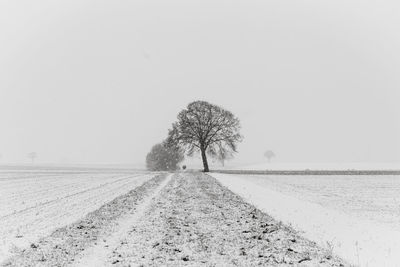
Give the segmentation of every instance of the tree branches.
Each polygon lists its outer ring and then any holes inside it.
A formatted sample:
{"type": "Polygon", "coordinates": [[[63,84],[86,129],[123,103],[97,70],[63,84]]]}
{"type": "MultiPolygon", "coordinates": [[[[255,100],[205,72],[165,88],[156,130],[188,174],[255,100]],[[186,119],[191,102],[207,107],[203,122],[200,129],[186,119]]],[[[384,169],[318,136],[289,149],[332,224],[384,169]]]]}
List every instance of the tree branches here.
{"type": "Polygon", "coordinates": [[[173,124],[168,134],[167,143],[179,146],[186,150],[190,156],[195,152],[200,150],[203,159],[204,171],[208,171],[208,163],[205,154],[218,155],[217,150],[226,155],[237,150],[237,143],[242,141],[242,137],[239,132],[240,128],[240,124],[239,119],[234,116],[231,112],[217,106],[204,101],[196,101],[189,104],[186,109],[182,110],[178,115],[178,121],[173,124]]]}

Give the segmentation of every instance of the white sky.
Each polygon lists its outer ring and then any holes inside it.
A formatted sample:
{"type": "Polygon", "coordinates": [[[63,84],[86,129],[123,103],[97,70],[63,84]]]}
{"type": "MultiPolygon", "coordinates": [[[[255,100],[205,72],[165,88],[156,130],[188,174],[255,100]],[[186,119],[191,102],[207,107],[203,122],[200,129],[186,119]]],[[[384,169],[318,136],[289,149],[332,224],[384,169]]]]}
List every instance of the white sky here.
{"type": "Polygon", "coordinates": [[[400,162],[400,5],[398,1],[343,0],[239,1],[232,0],[192,1],[157,1],[153,0],[133,1],[13,1],[1,0],[0,5],[0,151],[3,162],[27,162],[27,153],[34,150],[39,154],[38,162],[91,163],[142,163],[152,145],[166,137],[167,131],[179,111],[192,100],[206,100],[229,109],[241,119],[245,140],[240,146],[236,162],[262,162],[265,149],[274,149],[280,162],[400,162]]]}

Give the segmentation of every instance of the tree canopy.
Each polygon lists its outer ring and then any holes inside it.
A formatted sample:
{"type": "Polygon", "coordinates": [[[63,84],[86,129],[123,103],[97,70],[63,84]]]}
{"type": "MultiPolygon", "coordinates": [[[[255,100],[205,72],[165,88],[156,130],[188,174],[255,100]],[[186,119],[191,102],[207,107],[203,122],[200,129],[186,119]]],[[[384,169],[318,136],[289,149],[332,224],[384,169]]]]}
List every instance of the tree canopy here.
{"type": "Polygon", "coordinates": [[[179,168],[178,164],[184,159],[184,154],[178,147],[168,146],[164,143],[160,143],[153,146],[151,150],[147,155],[146,160],[146,165],[148,170],[153,171],[174,171],[179,168]]]}
{"type": "Polygon", "coordinates": [[[207,158],[207,154],[216,156],[221,153],[221,149],[223,154],[237,151],[237,143],[243,140],[239,131],[240,127],[239,119],[230,112],[216,105],[211,104],[205,101],[196,101],[189,104],[186,109],[182,110],[178,115],[178,120],[174,123],[168,133],[167,143],[171,145],[177,146],[188,152],[188,155],[192,155],[196,152],[200,152],[202,157],[204,171],[208,173],[209,169],[207,158]]]}
{"type": "Polygon", "coordinates": [[[268,162],[270,162],[272,158],[276,156],[274,152],[271,150],[267,150],[264,154],[264,155],[268,160],[268,162]]]}

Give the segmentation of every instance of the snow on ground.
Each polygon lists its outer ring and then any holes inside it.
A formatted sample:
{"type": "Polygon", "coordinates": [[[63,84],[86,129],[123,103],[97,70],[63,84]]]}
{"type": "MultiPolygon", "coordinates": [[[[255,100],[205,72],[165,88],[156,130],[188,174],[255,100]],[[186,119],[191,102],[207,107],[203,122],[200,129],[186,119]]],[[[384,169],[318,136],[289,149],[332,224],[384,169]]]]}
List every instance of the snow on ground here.
{"type": "Polygon", "coordinates": [[[40,238],[49,234],[58,228],[71,223],[75,221],[104,204],[149,180],[155,174],[123,173],[104,173],[36,172],[32,173],[26,172],[1,172],[0,178],[0,261],[34,242],[40,238]]]}
{"type": "Polygon", "coordinates": [[[159,175],[124,195],[118,197],[76,222],[60,228],[4,262],[0,266],[68,266],[72,265],[85,266],[255,266],[318,266],[337,267],[349,266],[329,251],[304,238],[291,228],[280,223],[219,184],[216,179],[201,173],[179,173],[172,176],[159,175]]]}
{"type": "Polygon", "coordinates": [[[228,166],[224,168],[216,168],[219,169],[223,169],[246,170],[400,170],[400,163],[287,163],[273,162],[269,163],[264,161],[263,163],[255,164],[240,166],[228,166]]]}
{"type": "Polygon", "coordinates": [[[166,185],[170,181],[173,174],[169,174],[166,178],[150,195],[146,197],[143,201],[135,210],[134,214],[127,213],[119,220],[118,225],[118,229],[115,231],[110,236],[106,238],[106,242],[107,246],[102,243],[98,243],[90,248],[83,254],[79,260],[75,260],[74,266],[83,266],[81,267],[94,266],[99,267],[104,266],[107,261],[107,257],[111,254],[116,247],[121,244],[121,241],[124,240],[133,226],[140,218],[144,216],[144,213],[148,207],[149,207],[153,200],[166,185]]]}
{"type": "Polygon", "coordinates": [[[304,236],[326,247],[332,248],[335,253],[354,264],[364,266],[397,266],[400,261],[400,230],[398,226],[400,214],[400,199],[398,193],[400,189],[400,177],[396,176],[361,177],[351,176],[340,177],[336,176],[323,177],[319,176],[308,177],[302,176],[264,176],[232,175],[213,173],[212,175],[224,185],[254,205],[275,218],[293,226],[297,230],[303,232],[304,236]]]}
{"type": "Polygon", "coordinates": [[[103,205],[98,209],[89,213],[82,218],[73,223],[57,229],[49,235],[42,238],[36,242],[32,243],[30,247],[20,251],[12,257],[3,262],[0,262],[0,266],[14,266],[18,267],[23,266],[66,266],[74,262],[78,255],[85,251],[91,244],[95,244],[104,240],[104,236],[119,228],[118,219],[134,212],[146,196],[164,180],[165,174],[160,174],[149,180],[125,194],[119,196],[103,205]]]}
{"type": "Polygon", "coordinates": [[[280,224],[272,218],[256,209],[222,186],[212,177],[198,173],[185,173],[175,175],[139,220],[135,220],[127,234],[115,247],[115,242],[107,242],[111,237],[105,242],[109,247],[107,266],[279,266],[286,266],[290,265],[301,266],[344,266],[341,260],[333,256],[309,241],[299,236],[291,229],[280,224]]]}
{"type": "Polygon", "coordinates": [[[307,176],[275,175],[245,175],[246,180],[300,199],[320,204],[323,206],[343,212],[351,216],[356,216],[363,219],[372,220],[381,223],[400,231],[400,176],[388,175],[375,176],[367,175],[360,176],[352,175],[333,176],[311,175],[307,176]]]}

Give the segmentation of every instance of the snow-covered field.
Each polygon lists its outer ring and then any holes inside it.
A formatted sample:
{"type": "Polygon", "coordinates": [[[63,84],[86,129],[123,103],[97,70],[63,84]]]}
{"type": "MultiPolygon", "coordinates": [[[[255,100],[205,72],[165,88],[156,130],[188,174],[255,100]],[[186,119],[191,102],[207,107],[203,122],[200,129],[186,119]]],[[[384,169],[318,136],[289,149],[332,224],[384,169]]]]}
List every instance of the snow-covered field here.
{"type": "Polygon", "coordinates": [[[163,174],[158,175],[127,193],[116,198],[76,222],[60,228],[4,262],[0,262],[0,266],[86,266],[249,266],[316,266],[339,267],[348,266],[347,263],[329,251],[304,238],[291,228],[284,225],[254,207],[218,183],[216,179],[201,173],[184,172],[169,175],[163,174]]]}
{"type": "Polygon", "coordinates": [[[301,263],[305,266],[325,264],[329,266],[339,266],[341,261],[336,255],[353,264],[364,266],[398,266],[400,256],[400,176],[381,175],[377,176],[344,176],[232,175],[216,173],[211,174],[229,189],[241,196],[247,203],[222,186],[213,178],[198,173],[184,172],[173,175],[135,171],[99,170],[46,170],[24,171],[0,170],[0,265],[6,258],[14,266],[26,266],[31,260],[41,262],[46,266],[92,262],[93,255],[107,255],[103,260],[104,265],[111,265],[142,261],[147,264],[171,262],[193,264],[204,262],[230,262],[235,259],[239,262],[278,263],[301,263]],[[279,223],[276,219],[293,227],[297,232],[279,223]],[[316,241],[324,250],[306,239],[316,241]],[[221,253],[214,254],[222,248],[221,253]]]}
{"type": "Polygon", "coordinates": [[[224,168],[219,167],[216,169],[223,169],[246,170],[258,171],[265,170],[322,170],[400,170],[400,163],[343,163],[291,163],[273,162],[269,163],[264,161],[263,163],[247,165],[238,165],[230,166],[228,165],[224,168]]]}
{"type": "Polygon", "coordinates": [[[293,226],[308,238],[315,241],[321,245],[330,247],[333,251],[353,264],[364,266],[398,266],[400,259],[400,176],[273,176],[251,175],[232,175],[216,174],[211,174],[230,189],[275,218],[293,226]]]}
{"type": "Polygon", "coordinates": [[[142,172],[107,172],[57,171],[8,171],[0,171],[0,261],[35,242],[40,238],[48,235],[57,228],[73,223],[88,213],[97,209],[104,204],[140,185],[155,175],[142,172]]]}

